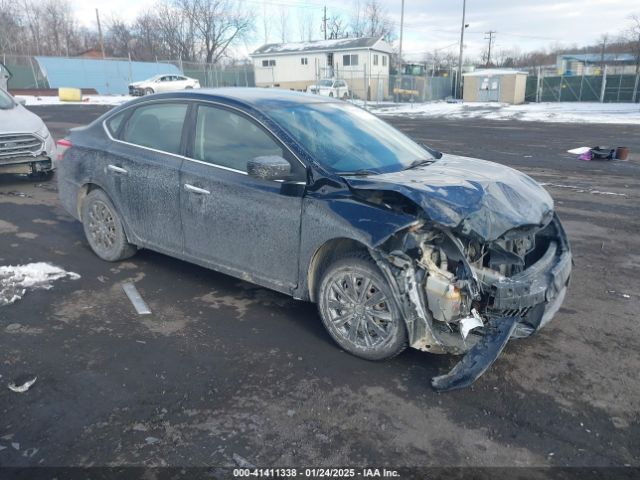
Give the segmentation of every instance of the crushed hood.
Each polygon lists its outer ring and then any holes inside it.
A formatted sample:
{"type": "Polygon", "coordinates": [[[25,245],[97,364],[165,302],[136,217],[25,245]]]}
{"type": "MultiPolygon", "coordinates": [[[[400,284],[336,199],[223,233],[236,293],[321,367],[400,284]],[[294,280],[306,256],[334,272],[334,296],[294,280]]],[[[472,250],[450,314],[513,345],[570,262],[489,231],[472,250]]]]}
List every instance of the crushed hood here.
{"type": "Polygon", "coordinates": [[[350,187],[356,190],[393,191],[401,194],[421,207],[430,220],[450,228],[459,228],[463,233],[477,236],[486,241],[492,241],[514,228],[546,223],[553,209],[553,201],[549,194],[536,182],[528,176],[516,170],[491,162],[471,158],[444,154],[441,159],[431,164],[403,171],[363,177],[344,177],[350,187]]]}

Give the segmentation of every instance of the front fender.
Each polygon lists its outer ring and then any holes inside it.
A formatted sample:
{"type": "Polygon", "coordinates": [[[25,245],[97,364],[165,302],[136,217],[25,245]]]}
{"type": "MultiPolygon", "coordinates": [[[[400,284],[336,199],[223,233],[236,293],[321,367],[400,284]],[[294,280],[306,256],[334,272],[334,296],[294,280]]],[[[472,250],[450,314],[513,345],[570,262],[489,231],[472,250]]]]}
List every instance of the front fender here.
{"type": "Polygon", "coordinates": [[[386,209],[380,206],[360,201],[352,197],[337,194],[326,196],[308,196],[303,199],[300,244],[298,284],[295,294],[297,298],[309,299],[309,288],[307,274],[314,255],[326,243],[335,239],[347,239],[355,241],[370,249],[375,248],[397,232],[419,222],[415,216],[409,215],[386,209]]]}

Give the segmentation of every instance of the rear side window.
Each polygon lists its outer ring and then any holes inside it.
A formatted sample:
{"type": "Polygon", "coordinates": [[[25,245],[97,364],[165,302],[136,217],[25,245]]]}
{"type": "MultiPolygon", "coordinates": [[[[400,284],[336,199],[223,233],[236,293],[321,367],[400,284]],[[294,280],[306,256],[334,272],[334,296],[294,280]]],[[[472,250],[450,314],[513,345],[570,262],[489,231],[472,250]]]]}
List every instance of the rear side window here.
{"type": "Polygon", "coordinates": [[[115,137],[122,122],[127,112],[124,111],[120,113],[113,116],[107,120],[106,124],[109,131],[111,135],[115,137]]]}
{"type": "Polygon", "coordinates": [[[183,126],[187,111],[188,104],[172,103],[156,104],[143,106],[136,108],[129,118],[122,134],[122,140],[138,145],[176,154],[180,154],[180,149],[183,126]]]}
{"type": "Polygon", "coordinates": [[[197,113],[197,119],[193,157],[197,160],[246,172],[246,167],[249,160],[255,157],[272,155],[284,157],[284,151],[275,140],[259,126],[245,117],[225,109],[199,105],[197,113]]]}

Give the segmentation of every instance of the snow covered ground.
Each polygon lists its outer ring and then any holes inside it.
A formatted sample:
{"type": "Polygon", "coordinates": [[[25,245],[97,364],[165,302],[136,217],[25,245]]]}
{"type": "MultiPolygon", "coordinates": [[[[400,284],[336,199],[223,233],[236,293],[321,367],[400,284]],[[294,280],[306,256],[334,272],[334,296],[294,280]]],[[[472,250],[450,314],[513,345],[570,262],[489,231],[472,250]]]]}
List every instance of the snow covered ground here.
{"type": "Polygon", "coordinates": [[[600,123],[623,124],[640,124],[640,104],[624,103],[593,103],[563,102],[514,105],[495,103],[458,103],[433,102],[411,104],[369,103],[368,108],[372,112],[382,116],[439,117],[444,117],[453,119],[476,118],[495,120],[513,120],[570,123],[600,123]]]}
{"type": "MultiPolygon", "coordinates": [[[[624,103],[556,102],[515,105],[496,103],[450,103],[440,101],[425,103],[408,103],[398,104],[390,102],[367,102],[367,109],[378,115],[385,116],[440,117],[453,119],[476,118],[494,120],[513,120],[570,123],[640,124],[640,104],[624,103]]],[[[57,96],[16,96],[26,100],[26,106],[43,105],[118,105],[138,97],[126,95],[83,95],[83,102],[61,102],[57,96]]],[[[356,105],[364,106],[363,101],[352,101],[356,105]]]]}
{"type": "Polygon", "coordinates": [[[58,96],[39,96],[17,95],[16,98],[25,100],[27,106],[48,105],[79,105],[83,104],[90,105],[118,105],[138,97],[126,95],[83,95],[83,102],[74,102],[60,101],[58,96]]]}
{"type": "Polygon", "coordinates": [[[43,262],[37,262],[23,265],[11,266],[0,266],[0,306],[10,304],[22,298],[27,290],[36,289],[48,289],[52,288],[52,282],[65,277],[72,279],[79,279],[81,276],[75,273],[66,271],[53,265],[43,262]]]}

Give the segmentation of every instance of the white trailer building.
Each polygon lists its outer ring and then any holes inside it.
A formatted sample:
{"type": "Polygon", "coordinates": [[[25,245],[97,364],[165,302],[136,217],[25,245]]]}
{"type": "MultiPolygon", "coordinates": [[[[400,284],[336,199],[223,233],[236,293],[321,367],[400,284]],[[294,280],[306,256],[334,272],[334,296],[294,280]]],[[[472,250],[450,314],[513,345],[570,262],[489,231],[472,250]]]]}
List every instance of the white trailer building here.
{"type": "Polygon", "coordinates": [[[264,45],[251,54],[254,65],[256,87],[277,87],[298,90],[303,90],[321,79],[345,79],[353,93],[360,98],[381,99],[388,96],[389,82],[389,72],[392,49],[391,45],[378,37],[365,37],[363,38],[353,38],[272,44],[264,45]]]}

